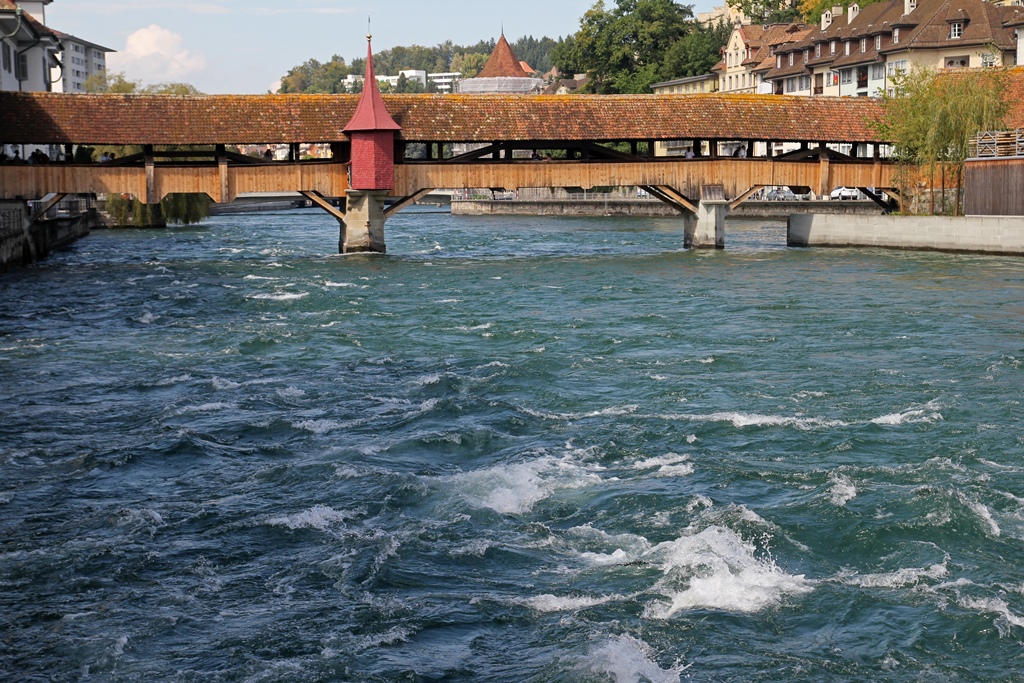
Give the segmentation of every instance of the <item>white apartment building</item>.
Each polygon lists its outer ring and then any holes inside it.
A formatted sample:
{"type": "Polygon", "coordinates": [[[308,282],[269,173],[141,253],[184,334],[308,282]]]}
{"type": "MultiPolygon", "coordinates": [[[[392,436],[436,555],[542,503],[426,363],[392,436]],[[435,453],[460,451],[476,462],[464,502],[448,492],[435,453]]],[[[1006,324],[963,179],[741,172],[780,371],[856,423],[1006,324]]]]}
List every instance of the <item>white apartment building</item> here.
{"type": "Polygon", "coordinates": [[[63,48],[59,61],[59,66],[53,70],[52,79],[54,92],[79,93],[85,92],[85,82],[91,76],[106,70],[107,59],[106,55],[114,50],[96,44],[59,31],[54,31],[59,38],[63,48]]]}

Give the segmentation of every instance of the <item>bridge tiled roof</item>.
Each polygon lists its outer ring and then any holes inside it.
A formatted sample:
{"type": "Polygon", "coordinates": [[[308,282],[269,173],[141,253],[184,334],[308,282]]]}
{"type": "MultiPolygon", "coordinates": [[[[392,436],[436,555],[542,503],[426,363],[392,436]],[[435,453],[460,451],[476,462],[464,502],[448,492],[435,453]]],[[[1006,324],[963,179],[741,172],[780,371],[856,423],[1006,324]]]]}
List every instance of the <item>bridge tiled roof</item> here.
{"type": "MultiPolygon", "coordinates": [[[[384,95],[385,106],[402,129],[401,138],[411,141],[470,142],[517,141],[600,141],[663,140],[694,137],[705,138],[851,142],[874,141],[877,137],[867,122],[880,114],[879,101],[863,98],[849,99],[712,93],[700,95],[538,96],[474,95],[384,95]]],[[[325,142],[345,139],[344,128],[356,109],[358,95],[258,95],[233,96],[108,95],[1,92],[0,97],[0,138],[7,143],[145,144],[169,145],[180,144],[325,142]]]]}

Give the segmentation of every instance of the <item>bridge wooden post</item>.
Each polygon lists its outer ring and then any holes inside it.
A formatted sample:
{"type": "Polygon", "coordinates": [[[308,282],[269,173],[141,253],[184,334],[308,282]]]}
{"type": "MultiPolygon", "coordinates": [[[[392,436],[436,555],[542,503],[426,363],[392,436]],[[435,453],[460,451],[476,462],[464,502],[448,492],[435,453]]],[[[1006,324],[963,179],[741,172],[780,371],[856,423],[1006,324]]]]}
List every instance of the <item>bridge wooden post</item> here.
{"type": "Polygon", "coordinates": [[[228,160],[226,156],[226,146],[223,144],[219,144],[215,147],[218,166],[219,184],[220,196],[212,198],[214,202],[219,203],[229,201],[234,198],[229,196],[229,183],[228,160]]]}
{"type": "Polygon", "coordinates": [[[153,145],[144,145],[144,157],[146,180],[146,196],[144,200],[146,204],[155,204],[159,202],[159,197],[156,196],[155,165],[155,160],[153,152],[153,145]]]}
{"type": "Polygon", "coordinates": [[[817,195],[826,195],[833,189],[831,185],[830,162],[827,149],[824,143],[820,143],[818,149],[820,174],[819,175],[819,187],[817,191],[817,195]]]}

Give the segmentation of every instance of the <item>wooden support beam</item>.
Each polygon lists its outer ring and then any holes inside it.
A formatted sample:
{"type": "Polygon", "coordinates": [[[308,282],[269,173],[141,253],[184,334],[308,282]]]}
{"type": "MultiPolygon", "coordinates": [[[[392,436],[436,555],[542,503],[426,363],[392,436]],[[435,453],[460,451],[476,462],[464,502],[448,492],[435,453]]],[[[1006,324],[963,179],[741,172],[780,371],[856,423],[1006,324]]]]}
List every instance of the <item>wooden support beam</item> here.
{"type": "Polygon", "coordinates": [[[736,208],[764,186],[762,185],[754,185],[731,201],[729,205],[729,209],[732,210],[736,208]]]}
{"type": "Polygon", "coordinates": [[[27,219],[28,225],[36,222],[41,218],[52,208],[62,200],[69,193],[57,193],[48,200],[47,200],[37,207],[36,213],[30,215],[27,219]]]}
{"type": "Polygon", "coordinates": [[[689,211],[693,213],[697,213],[697,206],[692,202],[669,186],[661,185],[657,186],[643,186],[642,188],[660,200],[678,210],[682,213],[689,211]]]}
{"type": "Polygon", "coordinates": [[[389,218],[399,211],[411,205],[431,192],[435,188],[425,188],[419,190],[411,195],[402,198],[384,210],[384,214],[385,218],[389,218]]]}
{"type": "Polygon", "coordinates": [[[299,191],[300,194],[318,206],[326,211],[340,221],[344,222],[346,214],[333,205],[324,197],[319,192],[313,191],[299,191]]]}

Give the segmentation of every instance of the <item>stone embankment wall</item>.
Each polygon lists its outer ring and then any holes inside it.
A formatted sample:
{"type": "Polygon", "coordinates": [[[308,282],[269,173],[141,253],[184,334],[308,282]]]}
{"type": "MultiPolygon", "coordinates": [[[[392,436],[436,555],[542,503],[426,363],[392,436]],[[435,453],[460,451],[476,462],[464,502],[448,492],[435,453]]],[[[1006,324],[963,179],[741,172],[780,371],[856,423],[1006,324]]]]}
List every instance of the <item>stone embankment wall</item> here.
{"type": "MultiPolygon", "coordinates": [[[[456,215],[495,215],[600,216],[675,217],[680,213],[662,202],[642,199],[572,200],[544,199],[546,200],[452,200],[452,213],[456,215]]],[[[747,201],[729,212],[729,217],[784,219],[796,212],[826,213],[840,215],[879,215],[882,209],[871,201],[747,201]]]]}
{"type": "Polygon", "coordinates": [[[1024,217],[969,216],[965,217],[923,216],[866,216],[853,220],[841,216],[806,214],[789,217],[787,242],[789,246],[878,247],[884,248],[1024,255],[1024,217]]]}
{"type": "Polygon", "coordinates": [[[24,202],[16,201],[0,201],[0,272],[6,272],[15,268],[37,261],[49,255],[52,251],[66,247],[87,234],[96,221],[95,209],[78,216],[42,220],[25,227],[27,209],[24,202]]]}

